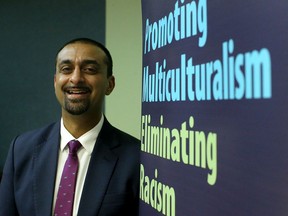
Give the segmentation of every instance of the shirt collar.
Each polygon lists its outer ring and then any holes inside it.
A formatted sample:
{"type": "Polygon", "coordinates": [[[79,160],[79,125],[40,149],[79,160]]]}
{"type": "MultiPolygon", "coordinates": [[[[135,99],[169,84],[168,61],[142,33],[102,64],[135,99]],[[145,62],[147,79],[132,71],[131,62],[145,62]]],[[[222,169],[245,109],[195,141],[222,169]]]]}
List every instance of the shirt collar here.
{"type": "MultiPolygon", "coordinates": [[[[97,138],[102,127],[104,122],[104,117],[102,113],[101,119],[95,127],[88,131],[77,139],[82,145],[86,151],[90,154],[92,154],[97,138]]],[[[76,138],[73,137],[65,127],[63,122],[63,118],[61,118],[61,122],[60,133],[61,137],[60,148],[61,151],[64,151],[65,147],[66,147],[68,142],[76,138]]]]}

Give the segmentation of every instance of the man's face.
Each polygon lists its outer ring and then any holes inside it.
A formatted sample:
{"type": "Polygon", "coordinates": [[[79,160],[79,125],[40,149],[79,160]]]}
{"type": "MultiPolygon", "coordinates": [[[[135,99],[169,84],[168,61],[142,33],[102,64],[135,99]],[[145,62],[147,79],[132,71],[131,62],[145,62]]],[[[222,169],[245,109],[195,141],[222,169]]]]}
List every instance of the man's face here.
{"type": "Polygon", "coordinates": [[[107,69],[106,56],[103,50],[96,46],[90,44],[78,43],[74,43],[66,46],[58,53],[56,64],[56,73],[54,79],[55,94],[62,107],[62,112],[67,112],[73,115],[89,114],[93,115],[101,113],[103,103],[105,95],[109,95],[112,91],[114,87],[114,76],[107,78],[107,69]]]}

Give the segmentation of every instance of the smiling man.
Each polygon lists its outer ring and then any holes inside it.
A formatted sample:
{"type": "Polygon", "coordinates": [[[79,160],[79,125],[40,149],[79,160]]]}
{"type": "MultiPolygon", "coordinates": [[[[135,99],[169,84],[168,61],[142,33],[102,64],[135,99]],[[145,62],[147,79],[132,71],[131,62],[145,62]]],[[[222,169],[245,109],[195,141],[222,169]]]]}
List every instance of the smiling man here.
{"type": "Polygon", "coordinates": [[[36,130],[24,133],[13,140],[7,158],[0,187],[0,216],[29,215],[49,216],[54,215],[92,216],[101,215],[138,215],[139,185],[139,169],[140,141],[112,126],[102,112],[105,97],[113,91],[115,84],[115,79],[112,72],[112,58],[108,50],[99,42],[85,38],[78,38],[67,43],[58,51],[56,59],[56,71],[54,79],[55,94],[61,106],[62,118],[57,122],[36,130]]]}
{"type": "Polygon", "coordinates": [[[93,46],[89,43],[74,42],[67,45],[58,53],[56,63],[56,72],[54,82],[56,96],[62,107],[62,116],[65,122],[70,123],[64,126],[77,137],[76,138],[96,125],[100,120],[102,113],[102,108],[104,101],[104,96],[109,94],[113,91],[115,84],[115,80],[111,70],[112,62],[109,52],[105,49],[95,45],[93,46]]]}

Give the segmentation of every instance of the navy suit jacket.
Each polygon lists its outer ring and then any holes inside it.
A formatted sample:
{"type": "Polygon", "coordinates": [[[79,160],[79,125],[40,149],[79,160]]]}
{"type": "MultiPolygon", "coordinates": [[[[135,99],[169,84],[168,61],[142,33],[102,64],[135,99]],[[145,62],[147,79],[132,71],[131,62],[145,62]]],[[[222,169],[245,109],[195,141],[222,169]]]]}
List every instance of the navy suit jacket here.
{"type": "MultiPolygon", "coordinates": [[[[12,142],[4,168],[0,189],[0,216],[51,216],[52,214],[55,178],[56,174],[60,136],[60,121],[46,127],[23,134],[15,138],[12,142]]],[[[78,216],[107,216],[138,215],[139,189],[139,171],[140,141],[137,139],[113,127],[105,118],[104,123],[97,140],[91,158],[81,198],[78,212],[78,216]]]]}

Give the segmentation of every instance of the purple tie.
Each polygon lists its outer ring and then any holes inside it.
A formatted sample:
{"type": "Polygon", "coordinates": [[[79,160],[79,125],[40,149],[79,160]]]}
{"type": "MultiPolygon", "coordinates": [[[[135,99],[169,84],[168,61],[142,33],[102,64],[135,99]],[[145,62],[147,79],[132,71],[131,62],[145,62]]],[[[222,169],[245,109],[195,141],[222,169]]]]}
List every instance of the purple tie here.
{"type": "Polygon", "coordinates": [[[64,167],[59,187],[56,201],[55,208],[54,216],[72,216],[73,210],[73,206],[75,189],[78,167],[78,161],[77,152],[80,147],[81,147],[81,143],[79,141],[75,140],[71,140],[68,144],[69,148],[69,154],[64,167]]]}

